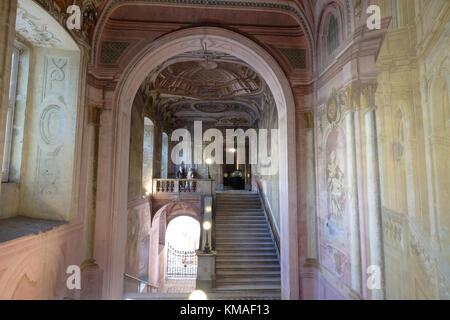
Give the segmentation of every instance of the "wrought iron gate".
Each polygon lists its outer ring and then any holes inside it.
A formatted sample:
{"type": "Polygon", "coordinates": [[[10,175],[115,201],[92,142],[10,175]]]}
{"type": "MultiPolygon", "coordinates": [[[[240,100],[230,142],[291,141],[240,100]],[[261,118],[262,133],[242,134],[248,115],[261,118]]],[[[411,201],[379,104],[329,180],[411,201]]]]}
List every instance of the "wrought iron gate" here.
{"type": "Polygon", "coordinates": [[[194,251],[185,251],[177,250],[168,243],[167,260],[167,278],[196,278],[197,274],[197,257],[194,251]]]}

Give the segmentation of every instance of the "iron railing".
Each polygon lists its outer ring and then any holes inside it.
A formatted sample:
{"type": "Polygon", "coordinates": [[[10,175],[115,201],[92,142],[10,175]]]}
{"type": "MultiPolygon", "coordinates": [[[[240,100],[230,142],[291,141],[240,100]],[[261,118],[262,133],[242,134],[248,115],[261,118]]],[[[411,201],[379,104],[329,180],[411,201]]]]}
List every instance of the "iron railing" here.
{"type": "Polygon", "coordinates": [[[169,244],[167,251],[167,278],[197,278],[197,266],[198,262],[197,260],[197,256],[194,250],[191,251],[177,250],[169,244]]]}

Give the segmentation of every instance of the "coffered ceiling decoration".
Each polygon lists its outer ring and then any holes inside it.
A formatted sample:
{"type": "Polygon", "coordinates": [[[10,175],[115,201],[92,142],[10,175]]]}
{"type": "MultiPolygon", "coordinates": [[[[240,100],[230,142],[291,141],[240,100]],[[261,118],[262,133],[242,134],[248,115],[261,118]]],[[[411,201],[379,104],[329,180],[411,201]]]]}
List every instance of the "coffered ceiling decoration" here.
{"type": "Polygon", "coordinates": [[[196,120],[202,120],[206,126],[231,127],[248,127],[255,126],[263,113],[264,103],[264,97],[271,92],[261,77],[245,62],[233,56],[217,52],[204,50],[184,53],[170,59],[155,69],[148,76],[142,85],[140,90],[157,92],[159,98],[158,104],[164,107],[174,120],[175,127],[183,127],[191,125],[196,120]]]}
{"type": "Polygon", "coordinates": [[[280,51],[287,57],[291,64],[293,68],[298,69],[306,69],[306,51],[305,49],[297,48],[280,48],[280,51]]]}
{"type": "Polygon", "coordinates": [[[128,42],[106,41],[105,40],[102,44],[101,57],[101,62],[104,64],[113,64],[117,63],[123,53],[128,47],[131,44],[128,42]]]}
{"type": "Polygon", "coordinates": [[[240,96],[245,96],[258,94],[262,91],[263,83],[257,74],[250,68],[243,65],[205,58],[205,60],[177,62],[168,66],[159,73],[154,83],[154,88],[162,94],[167,94],[183,96],[192,98],[212,100],[223,99],[240,96]]]}

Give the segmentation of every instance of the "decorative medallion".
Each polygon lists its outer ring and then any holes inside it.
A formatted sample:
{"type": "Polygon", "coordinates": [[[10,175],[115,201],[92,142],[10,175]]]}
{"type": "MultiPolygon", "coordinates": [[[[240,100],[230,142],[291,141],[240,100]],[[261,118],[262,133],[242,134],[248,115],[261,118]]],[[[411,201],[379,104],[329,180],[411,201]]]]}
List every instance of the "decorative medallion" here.
{"type": "Polygon", "coordinates": [[[55,145],[60,141],[61,137],[61,130],[63,127],[62,120],[62,116],[60,111],[60,107],[56,105],[50,105],[45,108],[41,115],[40,122],[40,131],[42,139],[49,145],[55,145]]]}
{"type": "Polygon", "coordinates": [[[337,91],[333,91],[328,101],[327,106],[327,118],[330,124],[338,121],[338,116],[340,113],[340,108],[338,96],[336,92],[337,91]]]}

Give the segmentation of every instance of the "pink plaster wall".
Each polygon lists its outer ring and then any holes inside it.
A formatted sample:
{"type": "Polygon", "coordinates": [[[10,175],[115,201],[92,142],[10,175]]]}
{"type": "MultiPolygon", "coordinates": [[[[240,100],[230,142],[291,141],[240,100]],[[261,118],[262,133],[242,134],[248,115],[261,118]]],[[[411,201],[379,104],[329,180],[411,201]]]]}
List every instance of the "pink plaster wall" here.
{"type": "Polygon", "coordinates": [[[20,238],[0,244],[0,299],[62,299],[66,297],[75,297],[79,294],[78,290],[69,291],[66,287],[67,274],[66,270],[69,265],[80,265],[82,261],[82,225],[78,223],[70,223],[46,232],[20,238]]]}

